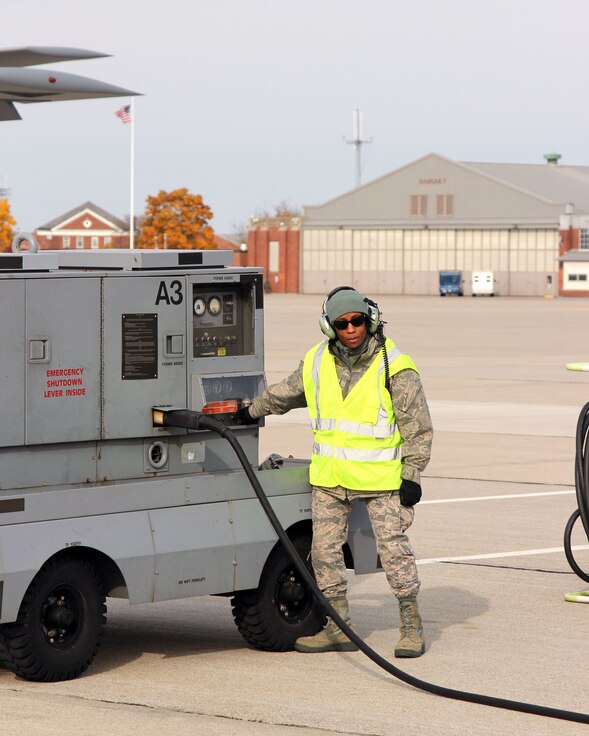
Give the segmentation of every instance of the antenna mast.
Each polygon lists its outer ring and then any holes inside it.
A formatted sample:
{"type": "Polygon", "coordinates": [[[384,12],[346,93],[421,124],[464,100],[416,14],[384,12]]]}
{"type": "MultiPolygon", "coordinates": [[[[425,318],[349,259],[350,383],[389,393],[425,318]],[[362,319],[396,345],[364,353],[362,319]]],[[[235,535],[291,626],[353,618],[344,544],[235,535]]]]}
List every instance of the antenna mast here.
{"type": "Polygon", "coordinates": [[[354,109],[354,137],[351,141],[344,137],[344,142],[353,145],[355,150],[355,161],[356,173],[355,188],[359,187],[361,184],[361,145],[372,142],[372,137],[368,140],[363,140],[361,137],[361,114],[359,109],[354,109]]]}

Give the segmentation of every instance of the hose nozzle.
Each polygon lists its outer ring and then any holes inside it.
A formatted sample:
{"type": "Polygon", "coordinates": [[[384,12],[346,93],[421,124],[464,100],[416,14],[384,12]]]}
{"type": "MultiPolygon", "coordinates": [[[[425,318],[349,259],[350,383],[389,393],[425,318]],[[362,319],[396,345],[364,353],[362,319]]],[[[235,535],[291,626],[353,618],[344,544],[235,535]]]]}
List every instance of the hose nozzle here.
{"type": "Polygon", "coordinates": [[[225,425],[212,417],[201,412],[185,409],[169,407],[152,407],[152,420],[153,426],[172,427],[189,429],[194,430],[211,430],[223,436],[226,429],[225,425]]]}

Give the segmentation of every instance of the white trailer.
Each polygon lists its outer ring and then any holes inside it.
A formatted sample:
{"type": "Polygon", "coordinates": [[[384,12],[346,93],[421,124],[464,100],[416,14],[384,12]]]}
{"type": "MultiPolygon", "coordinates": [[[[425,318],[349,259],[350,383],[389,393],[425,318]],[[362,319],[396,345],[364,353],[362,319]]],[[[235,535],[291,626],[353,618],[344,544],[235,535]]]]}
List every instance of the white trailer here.
{"type": "Polygon", "coordinates": [[[496,294],[494,275],[492,271],[472,271],[472,296],[482,295],[495,296],[496,294]]]}

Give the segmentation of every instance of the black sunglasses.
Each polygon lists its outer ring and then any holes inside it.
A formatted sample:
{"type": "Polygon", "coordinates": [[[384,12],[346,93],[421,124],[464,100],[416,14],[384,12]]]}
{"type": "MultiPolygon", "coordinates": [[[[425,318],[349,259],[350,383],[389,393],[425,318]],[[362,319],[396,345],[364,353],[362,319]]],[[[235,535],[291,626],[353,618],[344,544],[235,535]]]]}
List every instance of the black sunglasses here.
{"type": "Polygon", "coordinates": [[[352,324],[353,327],[358,327],[365,323],[366,319],[365,315],[360,314],[353,317],[349,320],[345,319],[338,319],[333,321],[333,325],[337,330],[342,331],[347,329],[349,324],[352,324]]]}

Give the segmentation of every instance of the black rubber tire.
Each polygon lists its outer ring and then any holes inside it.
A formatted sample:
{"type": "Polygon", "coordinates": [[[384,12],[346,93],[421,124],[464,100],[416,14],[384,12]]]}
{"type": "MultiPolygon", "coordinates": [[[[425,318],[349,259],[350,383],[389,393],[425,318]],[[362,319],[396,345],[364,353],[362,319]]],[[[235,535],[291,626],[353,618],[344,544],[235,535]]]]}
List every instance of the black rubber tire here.
{"type": "Polygon", "coordinates": [[[56,557],[46,563],[32,581],[23,599],[16,622],[0,626],[0,659],[6,667],[25,680],[44,682],[52,682],[73,679],[86,670],[93,660],[102,641],[106,619],[105,597],[101,582],[93,566],[82,558],[56,557]]]}
{"type": "MultiPolygon", "coordinates": [[[[308,587],[301,579],[296,567],[280,543],[277,543],[270,554],[263,569],[258,588],[237,593],[232,599],[232,611],[237,628],[248,643],[257,649],[269,651],[291,651],[297,638],[314,634],[322,628],[325,618],[320,607],[308,587]]],[[[311,534],[300,534],[293,537],[292,543],[312,574],[312,569],[309,557],[311,542],[311,534]]]]}

